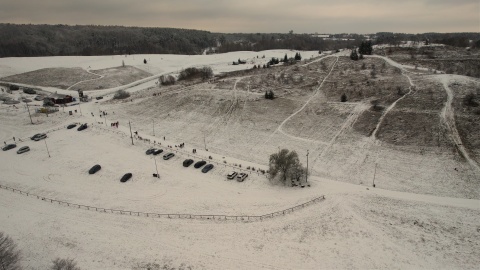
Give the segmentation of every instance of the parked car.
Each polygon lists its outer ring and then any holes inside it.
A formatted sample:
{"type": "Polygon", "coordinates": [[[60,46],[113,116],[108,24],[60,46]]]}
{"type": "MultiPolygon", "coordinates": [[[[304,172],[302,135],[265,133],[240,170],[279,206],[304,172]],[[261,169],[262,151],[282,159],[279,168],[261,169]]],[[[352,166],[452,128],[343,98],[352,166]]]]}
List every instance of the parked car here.
{"type": "Polygon", "coordinates": [[[231,171],[227,176],[228,179],[233,179],[237,176],[237,172],[233,171],[231,171]]]}
{"type": "Polygon", "coordinates": [[[77,124],[71,124],[67,126],[67,129],[71,129],[77,126],[77,124]]]}
{"type": "Polygon", "coordinates": [[[103,99],[103,96],[100,96],[95,98],[97,99],[95,100],[99,100],[103,99]]]}
{"type": "Polygon", "coordinates": [[[195,161],[191,159],[187,159],[183,162],[183,166],[186,167],[188,167],[195,161]]]}
{"type": "Polygon", "coordinates": [[[43,134],[41,133],[40,133],[33,135],[31,138],[31,140],[35,140],[35,138],[43,134]]]}
{"type": "Polygon", "coordinates": [[[88,128],[87,123],[81,125],[80,126],[77,130],[77,131],[81,131],[87,129],[88,128]]]}
{"type": "Polygon", "coordinates": [[[202,173],[206,173],[212,169],[213,169],[214,165],[213,164],[210,164],[206,165],[204,168],[203,166],[202,173]]]}
{"type": "Polygon", "coordinates": [[[36,101],[40,101],[44,99],[44,97],[40,95],[38,95],[34,98],[36,101]]]}
{"type": "Polygon", "coordinates": [[[44,133],[42,133],[40,134],[32,140],[37,141],[47,138],[47,135],[44,133]]]}
{"type": "Polygon", "coordinates": [[[94,174],[100,170],[101,168],[102,167],[98,164],[94,165],[89,171],[89,174],[94,174]]]}
{"type": "Polygon", "coordinates": [[[157,150],[156,150],[151,154],[156,155],[157,155],[163,152],[163,149],[159,149],[157,150]]]}
{"type": "Polygon", "coordinates": [[[154,148],[150,148],[144,153],[147,155],[149,155],[153,153],[156,149],[154,148]]]}
{"type": "Polygon", "coordinates": [[[120,182],[125,182],[129,180],[132,176],[132,173],[127,173],[121,178],[120,182]]]}
{"type": "Polygon", "coordinates": [[[1,149],[4,151],[6,151],[12,149],[16,147],[16,144],[8,144],[1,149]]]}
{"type": "Polygon", "coordinates": [[[167,153],[169,154],[165,154],[163,157],[164,160],[168,160],[176,155],[173,153],[167,153]]]}
{"type": "Polygon", "coordinates": [[[243,182],[248,176],[248,174],[241,172],[243,173],[239,173],[237,176],[237,181],[239,182],[243,182]]]}
{"type": "Polygon", "coordinates": [[[29,146],[24,146],[20,148],[17,152],[17,154],[20,154],[30,151],[30,150],[29,146]]]}
{"type": "Polygon", "coordinates": [[[206,161],[199,161],[195,163],[194,166],[194,167],[198,169],[199,168],[205,165],[206,163],[206,161]]]}

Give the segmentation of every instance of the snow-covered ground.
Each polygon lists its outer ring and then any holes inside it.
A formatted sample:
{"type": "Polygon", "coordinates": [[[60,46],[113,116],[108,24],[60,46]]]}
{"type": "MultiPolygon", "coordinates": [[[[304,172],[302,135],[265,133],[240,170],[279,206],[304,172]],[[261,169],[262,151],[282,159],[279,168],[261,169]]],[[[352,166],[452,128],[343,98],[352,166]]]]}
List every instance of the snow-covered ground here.
{"type": "MultiPolygon", "coordinates": [[[[55,204],[0,188],[0,230],[13,237],[23,253],[22,265],[29,269],[46,269],[55,257],[74,258],[82,269],[130,269],[152,263],[167,264],[178,268],[183,263],[197,269],[329,269],[333,268],[474,269],[480,265],[480,200],[409,193],[339,182],[315,174],[309,178],[310,188],[289,188],[273,185],[260,173],[252,171],[245,182],[227,181],[226,174],[232,169],[223,162],[266,169],[266,163],[255,162],[259,157],[244,160],[226,155],[231,149],[217,149],[208,152],[186,142],[186,148],[174,147],[183,141],[142,134],[150,143],[136,139],[131,143],[127,115],[112,111],[123,104],[106,104],[107,97],[99,102],[82,103],[81,107],[67,107],[49,116],[35,115],[31,124],[25,105],[0,105],[0,138],[11,143],[14,135],[18,144],[17,149],[0,152],[0,184],[43,197],[102,208],[145,212],[178,214],[260,215],[288,208],[325,194],[325,200],[286,215],[256,222],[172,219],[102,213],[55,204]],[[192,167],[184,168],[181,162],[187,158],[216,162],[214,169],[206,174],[192,167]],[[144,155],[154,139],[165,152],[173,151],[176,155],[170,160],[144,155]],[[64,127],[71,122],[90,124],[86,131],[68,130],[64,127]],[[119,129],[105,125],[105,117],[99,118],[99,110],[108,110],[107,122],[120,121],[119,129]],[[49,131],[46,141],[32,142],[28,137],[43,131],[49,131]],[[102,164],[102,169],[94,176],[86,172],[95,164],[102,164]],[[118,180],[126,172],[133,172],[133,178],[125,184],[118,180]],[[18,148],[28,144],[32,151],[19,155],[15,153],[18,148]],[[151,177],[156,171],[155,163],[161,178],[151,177]],[[197,148],[197,154],[192,158],[192,148],[197,148]],[[78,110],[70,117],[69,110],[78,110]]],[[[184,67],[210,65],[216,73],[246,67],[229,64],[239,58],[256,63],[295,52],[279,50],[262,52],[242,52],[205,56],[149,55],[86,57],[0,58],[0,77],[47,67],[79,67],[95,69],[119,66],[122,61],[155,74],[175,72],[184,67]]],[[[136,92],[154,85],[154,80],[127,89],[136,92]]],[[[319,52],[301,52],[305,60],[319,52]]],[[[339,154],[342,146],[332,148],[339,154]]],[[[46,87],[44,91],[60,91],[46,87]]],[[[277,134],[283,131],[280,123],[277,134]]],[[[328,168],[333,172],[341,168],[328,168]]],[[[15,93],[15,99],[23,94],[15,93]]]]}

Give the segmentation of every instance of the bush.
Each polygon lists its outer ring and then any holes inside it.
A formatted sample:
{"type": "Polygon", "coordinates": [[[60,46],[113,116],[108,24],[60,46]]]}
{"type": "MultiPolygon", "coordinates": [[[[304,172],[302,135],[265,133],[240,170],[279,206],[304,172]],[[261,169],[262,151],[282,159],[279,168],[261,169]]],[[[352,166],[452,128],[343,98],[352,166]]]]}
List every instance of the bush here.
{"type": "Polygon", "coordinates": [[[23,89],[23,92],[27,94],[36,94],[36,91],[34,89],[30,88],[27,88],[23,89]]]}
{"type": "Polygon", "coordinates": [[[124,99],[130,97],[130,93],[124,90],[118,90],[115,94],[113,98],[116,99],[124,99]]]}
{"type": "Polygon", "coordinates": [[[197,78],[207,79],[213,77],[213,72],[212,68],[208,66],[205,66],[200,69],[193,67],[187,68],[183,70],[180,72],[178,80],[185,80],[197,78]]]}
{"type": "Polygon", "coordinates": [[[15,85],[10,85],[10,90],[19,90],[19,86],[15,85]]]}
{"type": "Polygon", "coordinates": [[[341,98],[341,102],[346,102],[347,101],[347,97],[345,93],[343,94],[342,94],[341,98]]]}
{"type": "Polygon", "coordinates": [[[475,107],[479,106],[478,102],[475,101],[476,96],[475,95],[473,92],[471,93],[470,93],[465,96],[463,101],[464,105],[468,106],[475,107]]]}
{"type": "Polygon", "coordinates": [[[14,270],[18,270],[21,269],[19,262],[20,260],[20,252],[21,251],[17,250],[17,247],[13,240],[2,232],[0,232],[0,264],[2,267],[2,269],[14,270]]]}
{"type": "Polygon", "coordinates": [[[57,258],[52,262],[53,264],[51,268],[51,270],[80,270],[80,268],[76,266],[76,262],[72,259],[63,259],[57,258]]]}
{"type": "Polygon", "coordinates": [[[175,80],[176,81],[174,76],[170,75],[164,75],[160,76],[159,80],[162,85],[171,85],[175,84],[175,80]]]}

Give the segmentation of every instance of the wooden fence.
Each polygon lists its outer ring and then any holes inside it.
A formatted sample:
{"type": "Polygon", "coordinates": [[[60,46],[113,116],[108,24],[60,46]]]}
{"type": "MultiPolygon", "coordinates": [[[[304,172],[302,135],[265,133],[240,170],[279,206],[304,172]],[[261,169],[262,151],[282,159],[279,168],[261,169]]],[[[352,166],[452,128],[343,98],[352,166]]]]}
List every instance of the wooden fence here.
{"type": "Polygon", "coordinates": [[[325,200],[325,196],[323,195],[306,202],[286,209],[262,215],[228,215],[206,214],[199,214],[159,213],[154,213],[135,211],[112,209],[86,205],[82,205],[48,198],[29,193],[24,191],[6,186],[0,184],[0,188],[16,193],[54,204],[85,210],[107,213],[134,216],[154,218],[185,219],[210,220],[237,221],[252,222],[259,221],[285,215],[321,201],[325,200]]]}

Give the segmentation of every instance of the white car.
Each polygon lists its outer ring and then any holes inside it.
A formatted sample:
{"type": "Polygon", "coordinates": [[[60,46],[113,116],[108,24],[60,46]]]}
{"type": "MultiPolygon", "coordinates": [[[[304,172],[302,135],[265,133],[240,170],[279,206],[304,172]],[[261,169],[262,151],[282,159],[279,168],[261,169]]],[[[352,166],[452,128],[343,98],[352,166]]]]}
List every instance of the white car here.
{"type": "Polygon", "coordinates": [[[35,136],[33,140],[36,141],[37,141],[47,138],[47,135],[44,133],[40,134],[39,133],[36,137],[35,136]]]}
{"type": "Polygon", "coordinates": [[[243,182],[248,176],[248,174],[241,172],[243,173],[239,173],[237,176],[237,181],[239,182],[243,182]]]}
{"type": "Polygon", "coordinates": [[[20,148],[17,152],[17,154],[20,154],[30,151],[30,150],[29,146],[24,146],[20,148]]]}
{"type": "Polygon", "coordinates": [[[227,176],[228,179],[233,179],[237,176],[237,172],[233,171],[231,171],[227,176]]]}

